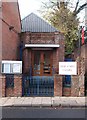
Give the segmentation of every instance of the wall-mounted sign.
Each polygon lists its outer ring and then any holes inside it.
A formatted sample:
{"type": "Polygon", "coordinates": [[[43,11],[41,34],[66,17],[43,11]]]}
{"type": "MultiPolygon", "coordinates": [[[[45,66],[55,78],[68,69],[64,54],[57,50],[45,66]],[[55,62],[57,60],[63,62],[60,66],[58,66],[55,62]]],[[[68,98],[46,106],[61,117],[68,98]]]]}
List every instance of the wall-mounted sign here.
{"type": "Polygon", "coordinates": [[[20,73],[21,71],[21,65],[17,63],[16,63],[14,64],[13,65],[13,73],[20,73]]]}
{"type": "Polygon", "coordinates": [[[20,74],[22,73],[22,61],[2,61],[2,65],[1,69],[2,73],[7,74],[17,74],[15,73],[20,74]]]}
{"type": "Polygon", "coordinates": [[[77,75],[77,62],[59,62],[59,74],[62,75],[77,75]]]}

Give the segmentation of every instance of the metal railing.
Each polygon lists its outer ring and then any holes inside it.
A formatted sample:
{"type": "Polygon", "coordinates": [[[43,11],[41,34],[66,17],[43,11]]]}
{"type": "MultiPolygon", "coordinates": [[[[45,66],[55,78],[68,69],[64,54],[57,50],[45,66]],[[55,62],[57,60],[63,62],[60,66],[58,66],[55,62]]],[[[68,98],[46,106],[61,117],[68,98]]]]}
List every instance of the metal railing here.
{"type": "Polygon", "coordinates": [[[24,91],[23,96],[53,96],[54,94],[54,80],[52,76],[38,76],[28,77],[29,76],[23,78],[23,80],[24,87],[23,88],[24,90],[23,93],[24,91]]]}

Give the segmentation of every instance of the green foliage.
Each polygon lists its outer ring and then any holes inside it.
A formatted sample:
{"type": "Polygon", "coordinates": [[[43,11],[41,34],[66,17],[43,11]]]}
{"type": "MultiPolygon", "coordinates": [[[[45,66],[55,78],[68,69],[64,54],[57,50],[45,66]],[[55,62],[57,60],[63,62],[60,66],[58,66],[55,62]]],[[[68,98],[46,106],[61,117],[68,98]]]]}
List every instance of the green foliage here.
{"type": "Polygon", "coordinates": [[[49,8],[50,4],[49,5],[47,9],[46,4],[45,5],[46,11],[44,13],[44,18],[48,20],[54,27],[58,28],[58,30],[62,32],[63,34],[64,32],[65,40],[65,48],[66,52],[72,52],[74,49],[74,44],[76,40],[77,42],[78,38],[78,24],[79,22],[77,18],[73,13],[73,12],[68,9],[65,3],[62,2],[59,7],[58,2],[56,5],[56,1],[54,5],[54,0],[52,4],[52,0],[51,1],[49,1],[51,2],[51,7],[53,3],[53,7],[50,8],[50,6],[49,8]]]}

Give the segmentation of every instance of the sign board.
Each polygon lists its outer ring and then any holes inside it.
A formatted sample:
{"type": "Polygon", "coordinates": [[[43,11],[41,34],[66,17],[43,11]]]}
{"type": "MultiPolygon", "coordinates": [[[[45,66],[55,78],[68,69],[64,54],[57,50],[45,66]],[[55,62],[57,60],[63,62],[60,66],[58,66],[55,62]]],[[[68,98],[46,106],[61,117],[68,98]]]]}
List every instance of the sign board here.
{"type": "Polygon", "coordinates": [[[2,73],[7,74],[17,74],[15,73],[20,74],[22,73],[22,61],[2,61],[2,65],[1,69],[2,73]]]}
{"type": "Polygon", "coordinates": [[[59,62],[59,74],[62,75],[77,75],[77,62],[59,62]]]}

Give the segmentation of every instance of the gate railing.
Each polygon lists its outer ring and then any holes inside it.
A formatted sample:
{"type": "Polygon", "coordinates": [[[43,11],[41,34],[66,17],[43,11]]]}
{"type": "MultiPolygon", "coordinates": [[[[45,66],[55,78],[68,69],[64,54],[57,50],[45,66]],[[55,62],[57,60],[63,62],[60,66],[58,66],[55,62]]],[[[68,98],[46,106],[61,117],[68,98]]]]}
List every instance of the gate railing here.
{"type": "Polygon", "coordinates": [[[26,76],[23,78],[24,88],[23,86],[24,91],[23,91],[25,96],[53,96],[54,94],[54,81],[53,76],[34,76],[28,77],[30,76],[26,76]]]}

